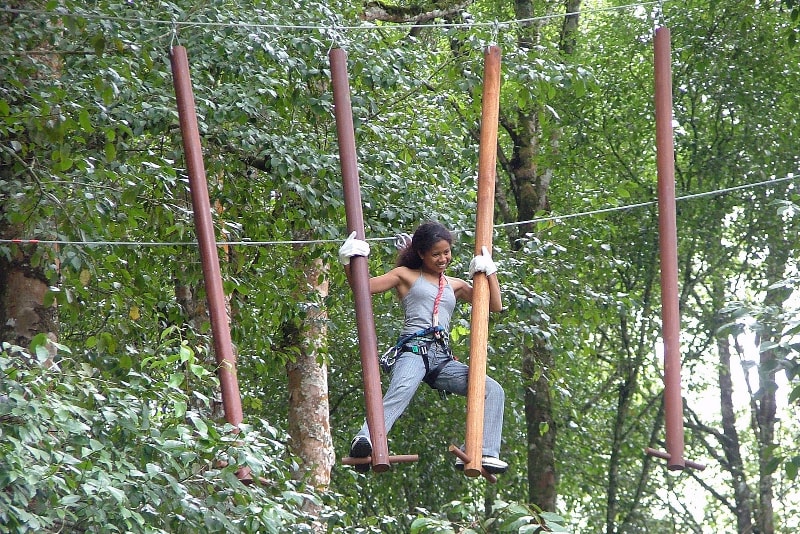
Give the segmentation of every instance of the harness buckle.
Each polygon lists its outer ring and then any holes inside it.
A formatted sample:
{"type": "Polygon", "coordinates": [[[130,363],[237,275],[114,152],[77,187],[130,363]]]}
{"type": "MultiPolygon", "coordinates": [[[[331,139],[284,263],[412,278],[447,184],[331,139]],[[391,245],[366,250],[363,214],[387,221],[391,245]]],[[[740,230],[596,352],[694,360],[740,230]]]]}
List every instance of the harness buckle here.
{"type": "Polygon", "coordinates": [[[396,362],[398,353],[398,348],[393,346],[383,353],[379,359],[379,363],[381,368],[384,373],[389,374],[393,367],[396,362]]]}

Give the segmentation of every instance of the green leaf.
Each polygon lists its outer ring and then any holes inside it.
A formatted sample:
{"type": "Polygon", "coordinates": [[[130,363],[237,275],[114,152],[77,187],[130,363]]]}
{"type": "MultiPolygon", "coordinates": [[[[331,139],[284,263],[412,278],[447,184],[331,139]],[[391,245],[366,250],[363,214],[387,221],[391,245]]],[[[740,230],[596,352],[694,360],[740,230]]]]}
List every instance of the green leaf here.
{"type": "Polygon", "coordinates": [[[179,350],[180,356],[180,362],[184,363],[190,360],[193,360],[194,354],[192,350],[185,343],[181,345],[179,350]]]}
{"type": "Polygon", "coordinates": [[[185,378],[184,373],[172,373],[168,382],[170,386],[174,388],[178,388],[184,382],[185,378]]]}
{"type": "Polygon", "coordinates": [[[123,491],[115,487],[111,486],[108,486],[104,489],[110,493],[118,503],[123,503],[127,501],[127,497],[123,491]]]}
{"type": "Polygon", "coordinates": [[[175,400],[173,404],[175,416],[181,420],[185,415],[187,410],[187,402],[180,400],[175,400]]]}
{"type": "Polygon", "coordinates": [[[793,388],[788,398],[788,402],[791,404],[796,403],[800,400],[800,385],[798,385],[793,388]]]}
{"type": "Polygon", "coordinates": [[[80,110],[79,115],[79,123],[83,130],[90,133],[94,131],[88,111],[85,108],[80,110]]]}
{"type": "Polygon", "coordinates": [[[78,495],[71,494],[73,495],[66,495],[60,498],[59,504],[63,506],[68,506],[73,505],[81,501],[81,497],[78,495]]]}
{"type": "Polygon", "coordinates": [[[192,374],[199,378],[202,378],[210,373],[203,365],[197,364],[189,364],[189,368],[192,374]]]}
{"type": "Polygon", "coordinates": [[[208,434],[208,426],[203,420],[198,417],[189,417],[201,436],[206,437],[208,434]]]}
{"type": "MultiPolygon", "coordinates": [[[[798,468],[800,468],[800,462],[792,461],[786,463],[785,468],[787,478],[791,481],[793,481],[797,478],[798,472],[798,468]]],[[[798,460],[798,457],[795,457],[794,460],[798,460]]]]}

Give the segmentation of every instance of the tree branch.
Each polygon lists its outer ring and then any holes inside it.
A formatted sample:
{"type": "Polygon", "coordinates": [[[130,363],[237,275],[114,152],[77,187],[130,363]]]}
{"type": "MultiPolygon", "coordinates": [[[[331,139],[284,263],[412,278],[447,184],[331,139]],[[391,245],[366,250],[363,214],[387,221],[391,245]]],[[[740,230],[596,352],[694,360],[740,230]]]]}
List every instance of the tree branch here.
{"type": "Polygon", "coordinates": [[[367,3],[361,18],[367,21],[378,21],[398,23],[408,23],[421,24],[439,18],[448,18],[461,13],[471,4],[472,0],[456,2],[451,5],[440,5],[444,2],[434,2],[428,5],[397,6],[378,0],[367,3]]]}

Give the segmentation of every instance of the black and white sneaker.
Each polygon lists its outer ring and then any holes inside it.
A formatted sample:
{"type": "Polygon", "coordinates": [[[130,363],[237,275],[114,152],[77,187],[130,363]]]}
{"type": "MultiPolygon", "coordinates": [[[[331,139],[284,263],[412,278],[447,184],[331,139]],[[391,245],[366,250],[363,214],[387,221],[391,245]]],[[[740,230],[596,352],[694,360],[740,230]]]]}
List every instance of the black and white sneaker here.
{"type": "MultiPolygon", "coordinates": [[[[506,473],[509,464],[497,458],[488,456],[482,456],[482,467],[487,473],[496,474],[506,473]]],[[[461,458],[457,458],[455,462],[455,470],[464,471],[464,462],[461,458]]]]}
{"type": "Polygon", "coordinates": [[[353,438],[350,449],[349,456],[356,458],[362,458],[370,456],[372,452],[372,444],[368,437],[360,435],[353,438]]]}
{"type": "Polygon", "coordinates": [[[482,466],[485,471],[492,474],[498,474],[505,473],[508,468],[508,464],[498,458],[487,456],[483,456],[482,461],[482,466]]]}
{"type": "MultiPolygon", "coordinates": [[[[372,444],[368,437],[360,435],[353,438],[350,449],[349,456],[353,458],[364,458],[369,457],[372,453],[372,444]]],[[[355,465],[354,467],[357,472],[368,472],[370,468],[370,464],[368,463],[355,465]]]]}

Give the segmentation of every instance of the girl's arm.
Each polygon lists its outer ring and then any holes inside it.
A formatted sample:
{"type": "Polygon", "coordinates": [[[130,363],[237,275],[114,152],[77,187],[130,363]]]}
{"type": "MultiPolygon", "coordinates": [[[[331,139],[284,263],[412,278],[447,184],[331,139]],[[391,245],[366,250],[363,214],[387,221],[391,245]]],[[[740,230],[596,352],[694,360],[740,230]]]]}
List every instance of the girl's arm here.
{"type": "MultiPolygon", "coordinates": [[[[369,278],[369,288],[371,294],[383,293],[392,289],[396,289],[401,299],[407,293],[409,285],[408,280],[408,269],[404,267],[396,267],[382,275],[369,278]]],[[[350,265],[344,266],[348,281],[352,284],[350,265]]]]}

